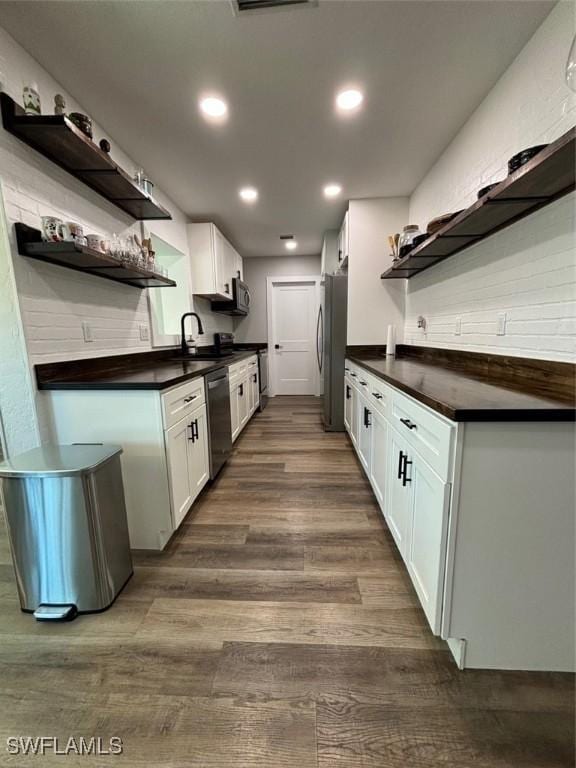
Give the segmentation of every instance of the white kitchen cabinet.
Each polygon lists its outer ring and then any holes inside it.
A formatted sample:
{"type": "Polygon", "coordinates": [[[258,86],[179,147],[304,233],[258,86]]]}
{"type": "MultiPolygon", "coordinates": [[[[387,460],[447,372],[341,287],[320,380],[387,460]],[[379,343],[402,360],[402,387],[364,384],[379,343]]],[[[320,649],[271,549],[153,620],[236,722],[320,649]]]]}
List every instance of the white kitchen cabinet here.
{"type": "Polygon", "coordinates": [[[240,429],[243,429],[250,417],[250,389],[247,375],[238,385],[239,418],[240,424],[240,429]]]}
{"type": "Polygon", "coordinates": [[[204,379],[200,377],[163,391],[145,390],[60,390],[42,393],[53,426],[55,442],[64,444],[88,442],[98,442],[120,445],[123,450],[121,460],[131,548],[162,551],[208,479],[208,442],[204,379]],[[197,421],[198,440],[192,443],[190,425],[197,421]]]}
{"type": "Polygon", "coordinates": [[[349,434],[352,428],[352,412],[354,400],[353,397],[353,387],[349,378],[345,378],[344,412],[344,422],[345,428],[349,434]]]}
{"type": "Polygon", "coordinates": [[[259,376],[257,364],[250,369],[249,370],[249,379],[248,383],[250,394],[250,406],[249,410],[251,415],[255,412],[259,404],[259,376]]]}
{"type": "Polygon", "coordinates": [[[259,401],[258,368],[258,360],[255,355],[247,359],[228,366],[231,407],[231,425],[233,443],[248,422],[255,411],[259,401]]]}
{"type": "Polygon", "coordinates": [[[400,552],[406,560],[407,540],[410,529],[410,485],[404,481],[404,463],[407,459],[405,440],[392,428],[390,427],[387,453],[388,457],[386,476],[385,481],[387,486],[386,511],[386,520],[400,552]]]}
{"type": "Polygon", "coordinates": [[[535,422],[454,422],[373,375],[358,364],[347,359],[345,378],[354,408],[347,402],[346,426],[407,569],[432,631],[444,639],[460,668],[477,668],[574,671],[575,650],[576,604],[573,575],[575,530],[573,477],[575,430],[573,423],[535,422]],[[361,438],[363,407],[371,411],[371,447],[368,455],[361,438]],[[358,382],[366,379],[368,392],[358,382]]]}
{"type": "Polygon", "coordinates": [[[170,490],[174,528],[179,526],[194,501],[208,480],[209,472],[208,435],[207,428],[206,407],[203,405],[168,429],[165,434],[170,490]]]}
{"type": "Polygon", "coordinates": [[[340,265],[339,260],[340,234],[338,230],[327,230],[324,235],[321,256],[321,275],[330,274],[334,274],[340,265]]]}
{"type": "Polygon", "coordinates": [[[339,234],[338,243],[338,261],[340,265],[348,264],[349,254],[349,245],[350,241],[349,232],[349,212],[346,211],[339,234]]]}
{"type": "Polygon", "coordinates": [[[243,272],[241,257],[213,223],[188,224],[188,242],[191,265],[192,289],[193,294],[215,300],[232,299],[232,279],[243,272]]]}
{"type": "Polygon", "coordinates": [[[384,416],[375,409],[373,409],[371,418],[372,422],[371,429],[371,460],[369,472],[369,478],[375,495],[384,516],[386,516],[387,469],[388,463],[387,457],[388,449],[388,425],[384,416]]]}
{"type": "Polygon", "coordinates": [[[357,448],[358,456],[368,476],[370,475],[371,459],[371,435],[372,413],[366,398],[364,392],[360,391],[358,397],[358,429],[357,448]]]}
{"type": "Polygon", "coordinates": [[[189,419],[182,419],[167,430],[165,434],[171,505],[175,528],[178,527],[193,502],[193,494],[191,484],[191,478],[189,470],[189,452],[188,445],[191,432],[189,419]]]}
{"type": "Polygon", "coordinates": [[[231,421],[231,429],[232,441],[235,441],[240,432],[240,421],[239,404],[238,383],[230,384],[230,399],[231,421]]]}
{"type": "Polygon", "coordinates": [[[409,518],[410,530],[407,538],[406,565],[431,628],[435,634],[440,634],[442,613],[442,605],[446,552],[446,541],[448,522],[450,485],[442,481],[415,451],[409,451],[405,470],[407,483],[410,487],[409,500],[409,518]]]}

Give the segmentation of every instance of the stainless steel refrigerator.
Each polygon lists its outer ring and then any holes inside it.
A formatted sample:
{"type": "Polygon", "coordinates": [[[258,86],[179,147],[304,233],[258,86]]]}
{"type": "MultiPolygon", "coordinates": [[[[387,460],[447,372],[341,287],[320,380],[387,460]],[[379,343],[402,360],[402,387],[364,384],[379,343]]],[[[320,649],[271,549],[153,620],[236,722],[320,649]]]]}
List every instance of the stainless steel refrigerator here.
{"type": "Polygon", "coordinates": [[[322,291],[317,324],[317,357],[323,392],[323,423],[325,431],[344,431],[344,369],[347,335],[347,275],[325,275],[322,282],[322,291]]]}

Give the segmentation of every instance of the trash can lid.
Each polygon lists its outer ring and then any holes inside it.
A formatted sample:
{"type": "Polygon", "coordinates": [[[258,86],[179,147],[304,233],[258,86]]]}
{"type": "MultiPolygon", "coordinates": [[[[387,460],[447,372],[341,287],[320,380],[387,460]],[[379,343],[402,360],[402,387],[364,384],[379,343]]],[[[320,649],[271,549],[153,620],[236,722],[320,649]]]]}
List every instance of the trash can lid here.
{"type": "Polygon", "coordinates": [[[122,452],[122,447],[115,445],[93,444],[51,445],[43,446],[18,455],[10,459],[0,463],[0,477],[49,476],[66,476],[85,473],[94,469],[114,456],[122,452]]]}

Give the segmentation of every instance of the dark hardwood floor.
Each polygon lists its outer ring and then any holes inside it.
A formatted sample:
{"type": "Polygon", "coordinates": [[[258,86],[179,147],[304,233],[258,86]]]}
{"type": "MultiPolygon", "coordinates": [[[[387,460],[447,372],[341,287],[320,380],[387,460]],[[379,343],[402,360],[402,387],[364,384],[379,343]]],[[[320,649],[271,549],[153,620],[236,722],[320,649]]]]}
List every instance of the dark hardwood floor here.
{"type": "Polygon", "coordinates": [[[137,553],[135,575],[113,607],[105,613],[50,627],[20,613],[4,531],[0,540],[0,766],[79,765],[173,768],[561,768],[574,765],[574,682],[571,674],[458,671],[443,642],[432,636],[395,547],[345,435],[323,433],[315,398],[274,398],[265,412],[256,416],[237,443],[234,455],[215,484],[206,491],[163,554],[137,553]],[[17,735],[122,737],[125,753],[108,757],[9,757],[4,750],[5,738],[17,735]]]}

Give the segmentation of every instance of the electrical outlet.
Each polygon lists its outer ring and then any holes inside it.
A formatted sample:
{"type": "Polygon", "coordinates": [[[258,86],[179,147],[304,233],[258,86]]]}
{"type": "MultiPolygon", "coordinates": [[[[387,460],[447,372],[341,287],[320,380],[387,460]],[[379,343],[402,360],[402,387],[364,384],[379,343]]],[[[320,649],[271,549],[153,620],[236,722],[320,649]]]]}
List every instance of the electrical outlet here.
{"type": "Polygon", "coordinates": [[[139,326],[139,330],[140,340],[143,341],[148,341],[149,339],[149,330],[148,326],[144,324],[140,324],[139,326]]]}
{"type": "Polygon", "coordinates": [[[82,329],[84,340],[86,343],[94,341],[93,331],[92,327],[89,322],[84,321],[82,324],[82,329]]]}
{"type": "Polygon", "coordinates": [[[462,319],[463,318],[460,317],[456,318],[455,325],[454,334],[458,336],[461,335],[462,331],[462,319]]]}
{"type": "Polygon", "coordinates": [[[506,333],[506,313],[499,313],[497,317],[497,327],[496,334],[503,337],[506,333]]]}

